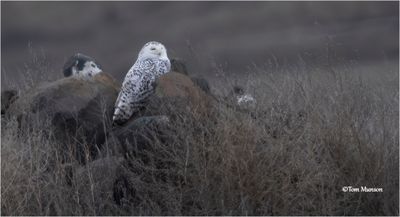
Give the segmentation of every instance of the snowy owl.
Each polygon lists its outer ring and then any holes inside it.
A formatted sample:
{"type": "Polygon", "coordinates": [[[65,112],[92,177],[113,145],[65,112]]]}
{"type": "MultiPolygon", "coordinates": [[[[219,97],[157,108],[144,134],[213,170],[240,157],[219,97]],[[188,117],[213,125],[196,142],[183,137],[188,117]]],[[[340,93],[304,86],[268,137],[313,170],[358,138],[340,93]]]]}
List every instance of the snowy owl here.
{"type": "Polygon", "coordinates": [[[76,76],[82,78],[88,79],[92,77],[97,74],[102,72],[101,66],[92,58],[88,56],[84,55],[80,53],[77,53],[69,58],[65,64],[64,63],[63,72],[65,77],[76,76]]]}
{"type": "Polygon", "coordinates": [[[256,102],[256,101],[250,94],[247,94],[237,97],[237,104],[240,106],[246,104],[255,104],[256,102]]]}
{"type": "Polygon", "coordinates": [[[238,86],[234,86],[231,94],[235,99],[235,103],[240,107],[244,107],[253,108],[256,106],[257,102],[255,98],[251,95],[249,93],[245,93],[244,89],[242,87],[238,86]]]}
{"type": "Polygon", "coordinates": [[[124,80],[118,97],[115,105],[115,109],[112,122],[120,125],[124,123],[136,112],[143,107],[145,101],[154,91],[154,83],[157,77],[169,72],[171,67],[170,61],[167,55],[167,51],[163,44],[153,41],[152,41],[145,44],[141,50],[135,63],[128,72],[124,80]]]}

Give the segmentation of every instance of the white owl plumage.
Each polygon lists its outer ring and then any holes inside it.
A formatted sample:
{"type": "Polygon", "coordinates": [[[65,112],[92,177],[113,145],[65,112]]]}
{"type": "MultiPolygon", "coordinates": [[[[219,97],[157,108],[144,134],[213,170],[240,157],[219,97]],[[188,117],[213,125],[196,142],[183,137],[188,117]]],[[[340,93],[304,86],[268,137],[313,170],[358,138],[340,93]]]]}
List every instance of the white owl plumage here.
{"type": "Polygon", "coordinates": [[[167,51],[163,44],[153,41],[152,41],[145,44],[141,50],[135,63],[128,72],[124,80],[115,105],[115,109],[112,122],[120,125],[126,122],[136,112],[143,107],[146,100],[154,91],[154,81],[161,75],[169,72],[171,68],[171,64],[167,55],[167,51]]]}
{"type": "Polygon", "coordinates": [[[73,76],[77,78],[81,78],[87,80],[92,78],[97,74],[101,73],[102,71],[101,65],[97,63],[93,58],[80,53],[77,53],[69,58],[64,65],[63,70],[64,76],[67,77],[73,76]]]}

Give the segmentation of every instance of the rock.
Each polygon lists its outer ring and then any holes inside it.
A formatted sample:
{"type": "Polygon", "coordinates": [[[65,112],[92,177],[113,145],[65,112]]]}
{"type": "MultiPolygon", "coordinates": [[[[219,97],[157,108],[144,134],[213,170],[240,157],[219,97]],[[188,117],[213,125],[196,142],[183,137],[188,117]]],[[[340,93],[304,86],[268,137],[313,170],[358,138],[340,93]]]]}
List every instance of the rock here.
{"type": "Polygon", "coordinates": [[[166,212],[176,205],[176,201],[170,197],[170,186],[181,186],[185,181],[182,171],[182,156],[186,156],[186,144],[182,135],[178,132],[187,121],[190,127],[196,126],[189,123],[204,120],[212,110],[215,99],[200,88],[189,76],[175,72],[170,72],[158,78],[155,85],[155,93],[149,98],[145,109],[136,117],[132,119],[122,126],[114,128],[108,139],[120,147],[125,159],[117,170],[117,176],[113,186],[113,196],[114,200],[121,210],[128,211],[138,209],[148,209],[150,215],[161,214],[167,215],[174,214],[166,212]],[[142,201],[144,197],[160,210],[155,212],[142,201]]]}
{"type": "Polygon", "coordinates": [[[161,143],[158,145],[168,144],[169,139],[176,134],[173,129],[174,123],[179,122],[182,115],[187,115],[187,117],[198,119],[206,117],[213,103],[213,98],[208,95],[192,82],[192,80],[187,76],[179,73],[171,72],[160,77],[156,82],[155,94],[150,96],[143,111],[139,112],[137,116],[133,117],[123,125],[114,127],[108,139],[108,140],[120,147],[120,151],[128,158],[143,158],[142,161],[147,161],[146,152],[156,153],[155,143],[161,143]]]}
{"type": "Polygon", "coordinates": [[[165,151],[172,142],[171,138],[174,135],[171,128],[169,118],[165,116],[148,116],[138,118],[119,128],[115,128],[112,133],[113,137],[110,141],[118,141],[113,144],[118,144],[122,148],[121,152],[124,153],[124,161],[118,166],[116,179],[113,184],[113,197],[115,202],[122,207],[134,207],[139,205],[141,200],[140,197],[150,195],[156,196],[155,200],[162,200],[161,195],[152,190],[140,187],[149,185],[149,180],[153,180],[152,175],[156,179],[165,179],[173,177],[169,174],[164,173],[171,167],[174,160],[173,156],[167,156],[168,152],[165,151]],[[150,172],[143,168],[152,168],[150,172]],[[143,178],[138,179],[139,176],[143,178]]]}
{"type": "Polygon", "coordinates": [[[205,93],[201,88],[194,84],[190,77],[176,72],[170,72],[159,77],[156,82],[155,94],[151,96],[145,110],[145,115],[166,115],[170,118],[182,112],[190,112],[199,115],[206,114],[209,110],[209,108],[212,104],[213,98],[205,93]]]}
{"type": "Polygon", "coordinates": [[[175,123],[181,121],[180,117],[191,118],[206,118],[211,106],[213,105],[213,99],[200,88],[187,76],[183,74],[174,72],[170,72],[160,77],[156,82],[155,94],[150,97],[145,109],[141,114],[141,116],[127,122],[124,126],[114,129],[110,141],[115,140],[121,147],[124,154],[125,161],[121,165],[114,186],[114,200],[122,208],[126,206],[131,207],[135,207],[140,205],[140,195],[154,195],[153,200],[161,207],[168,207],[167,194],[163,194],[164,190],[160,191],[160,188],[146,188],[151,185],[160,186],[160,183],[172,183],[177,185],[182,182],[182,179],[175,154],[181,156],[184,150],[183,143],[175,144],[178,134],[175,128],[175,123]],[[172,149],[176,152],[166,151],[172,149]],[[152,168],[150,171],[144,168],[152,168]],[[137,177],[143,177],[138,180],[137,177]]]}
{"type": "Polygon", "coordinates": [[[179,58],[175,58],[171,59],[171,71],[174,72],[183,74],[189,76],[193,83],[199,87],[205,92],[208,94],[210,94],[210,86],[207,80],[201,77],[195,76],[190,76],[188,72],[186,64],[184,60],[179,58]]]}
{"type": "Polygon", "coordinates": [[[161,115],[159,116],[150,116],[140,117],[127,123],[127,124],[123,126],[115,127],[113,130],[115,136],[122,142],[133,133],[135,133],[143,130],[143,129],[147,130],[148,129],[156,129],[160,127],[165,126],[169,123],[169,119],[167,116],[161,115]]]}
{"type": "Polygon", "coordinates": [[[84,162],[85,154],[81,150],[89,150],[92,154],[96,152],[97,146],[103,143],[106,135],[105,131],[110,125],[116,99],[119,91],[118,86],[114,79],[109,75],[105,73],[100,73],[91,80],[86,81],[72,77],[65,78],[36,87],[23,95],[10,106],[8,116],[17,118],[20,127],[30,129],[51,129],[56,140],[67,145],[69,149],[76,153],[79,161],[84,162]],[[77,144],[76,147],[70,144],[77,144]]]}
{"type": "Polygon", "coordinates": [[[159,115],[161,116],[150,116],[140,117],[136,119],[129,122],[123,126],[115,127],[110,135],[109,140],[113,144],[119,144],[119,147],[121,147],[120,152],[124,153],[125,157],[137,157],[144,151],[151,151],[150,149],[152,145],[150,145],[158,140],[164,143],[167,138],[169,134],[168,129],[169,120],[167,116],[159,115]]]}
{"type": "Polygon", "coordinates": [[[210,86],[207,80],[203,78],[199,77],[190,77],[192,81],[206,93],[211,95],[210,86]]]}
{"type": "MultiPolygon", "coordinates": [[[[147,206],[150,204],[146,203],[142,203],[144,198],[150,200],[154,205],[160,209],[160,213],[149,210],[149,214],[161,214],[170,215],[174,213],[164,213],[170,207],[176,205],[175,199],[170,197],[171,190],[177,189],[177,186],[181,186],[184,181],[180,161],[177,155],[174,155],[170,150],[174,148],[173,146],[169,147],[165,147],[152,143],[151,148],[141,152],[141,156],[134,158],[126,158],[119,166],[116,173],[116,178],[113,184],[113,197],[116,204],[120,206],[120,208],[126,212],[129,212],[129,210],[141,208],[142,205],[147,206]],[[173,186],[176,188],[171,188],[173,186]]],[[[182,150],[182,148],[176,151],[178,152],[182,150]]]]}
{"type": "Polygon", "coordinates": [[[136,139],[138,133],[135,133],[143,130],[147,132],[149,128],[153,129],[156,124],[156,129],[160,126],[158,125],[167,123],[166,119],[174,118],[174,116],[182,114],[182,112],[189,112],[199,115],[206,114],[214,99],[208,95],[191,80],[188,76],[174,72],[170,72],[159,77],[155,83],[155,90],[154,94],[150,96],[145,105],[145,108],[127,121],[123,126],[116,126],[113,130],[113,137],[117,139],[119,143],[127,139],[131,142],[136,139]]]}
{"type": "Polygon", "coordinates": [[[7,110],[10,106],[18,97],[18,92],[15,90],[6,90],[1,92],[1,115],[3,115],[5,114],[7,110]]]}
{"type": "Polygon", "coordinates": [[[170,60],[171,64],[171,71],[174,72],[180,73],[186,75],[188,75],[188,72],[186,64],[184,60],[179,58],[173,58],[170,60]]]}

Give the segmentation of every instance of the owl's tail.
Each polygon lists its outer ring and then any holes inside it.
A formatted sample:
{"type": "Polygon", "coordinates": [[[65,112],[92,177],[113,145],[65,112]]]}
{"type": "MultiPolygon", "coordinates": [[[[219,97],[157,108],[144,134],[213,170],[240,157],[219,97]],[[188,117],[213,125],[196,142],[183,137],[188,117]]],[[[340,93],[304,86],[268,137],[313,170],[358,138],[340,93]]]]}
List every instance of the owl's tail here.
{"type": "Polygon", "coordinates": [[[128,119],[124,118],[125,114],[125,112],[118,107],[116,107],[114,113],[112,120],[112,124],[113,126],[117,125],[121,125],[127,121],[127,120],[128,119]]]}

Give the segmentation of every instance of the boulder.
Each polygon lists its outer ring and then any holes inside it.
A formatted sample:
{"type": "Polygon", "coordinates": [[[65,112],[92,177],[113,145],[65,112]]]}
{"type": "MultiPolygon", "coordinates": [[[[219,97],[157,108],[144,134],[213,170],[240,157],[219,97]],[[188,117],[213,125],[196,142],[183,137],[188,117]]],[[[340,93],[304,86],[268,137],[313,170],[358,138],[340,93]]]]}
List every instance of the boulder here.
{"type": "Polygon", "coordinates": [[[168,128],[170,122],[167,116],[159,115],[161,116],[150,116],[140,117],[136,119],[129,122],[123,126],[115,126],[111,133],[109,135],[108,140],[114,147],[118,146],[118,152],[123,153],[126,158],[137,158],[143,156],[143,152],[154,152],[153,145],[156,142],[165,143],[171,133],[170,129],[168,128]]]}
{"type": "Polygon", "coordinates": [[[51,129],[51,133],[52,137],[76,151],[81,162],[85,156],[80,152],[84,149],[93,153],[97,150],[97,146],[103,143],[106,135],[106,131],[110,125],[115,101],[117,97],[119,89],[118,85],[114,79],[109,75],[105,73],[97,74],[92,80],[84,80],[73,77],[64,78],[59,80],[41,85],[31,90],[16,100],[10,107],[7,114],[11,118],[17,118],[20,128],[32,130],[33,129],[51,129]],[[71,144],[77,144],[77,147],[71,147],[71,144]]]}
{"type": "Polygon", "coordinates": [[[161,131],[161,128],[167,127],[169,121],[169,117],[162,115],[157,116],[148,116],[140,117],[134,120],[128,122],[122,126],[114,126],[113,131],[112,137],[113,135],[118,141],[116,142],[123,143],[129,141],[137,140],[139,135],[144,136],[149,134],[155,132],[161,131]]]}
{"type": "Polygon", "coordinates": [[[206,93],[209,94],[211,94],[210,86],[207,80],[201,77],[197,77],[191,76],[193,77],[190,77],[192,81],[206,93]]]}
{"type": "Polygon", "coordinates": [[[200,88],[192,82],[188,76],[175,72],[171,72],[161,76],[156,82],[155,94],[149,97],[145,108],[122,126],[115,126],[109,136],[108,140],[119,146],[126,157],[132,157],[137,158],[142,152],[155,151],[150,147],[153,147],[155,142],[166,144],[168,139],[174,134],[174,122],[179,121],[181,116],[185,114],[194,118],[204,118],[210,110],[214,99],[207,94],[200,88]]]}
{"type": "Polygon", "coordinates": [[[122,207],[133,207],[140,206],[141,195],[154,195],[153,200],[161,207],[168,207],[170,202],[165,202],[169,195],[164,193],[168,191],[157,189],[148,186],[159,186],[159,183],[170,183],[178,185],[182,180],[175,154],[184,150],[183,143],[176,144],[178,134],[175,129],[176,123],[180,122],[182,116],[192,118],[206,118],[214,99],[193,82],[191,78],[186,75],[175,72],[171,72],[161,76],[156,82],[155,93],[149,99],[144,110],[140,115],[135,117],[124,125],[113,129],[112,136],[109,140],[121,147],[125,160],[120,166],[117,173],[117,178],[114,183],[114,201],[122,207]],[[176,152],[165,151],[171,149],[176,149],[176,152]],[[151,171],[144,168],[152,168],[151,171]],[[140,180],[136,177],[142,177],[140,180]]]}
{"type": "Polygon", "coordinates": [[[189,75],[186,64],[184,60],[179,58],[173,58],[170,60],[171,64],[171,71],[174,72],[180,73],[185,75],[189,75]]]}
{"type": "Polygon", "coordinates": [[[156,82],[155,94],[150,97],[144,113],[150,115],[167,115],[170,119],[182,112],[188,112],[199,115],[205,114],[209,111],[209,107],[212,105],[213,99],[210,95],[207,94],[192,81],[190,77],[176,72],[170,72],[159,77],[156,82]]]}
{"type": "Polygon", "coordinates": [[[177,58],[172,58],[171,61],[171,71],[174,72],[183,74],[189,76],[193,83],[202,89],[205,93],[210,94],[211,94],[209,82],[204,78],[199,76],[193,76],[189,75],[186,63],[183,59],[177,58]]]}

